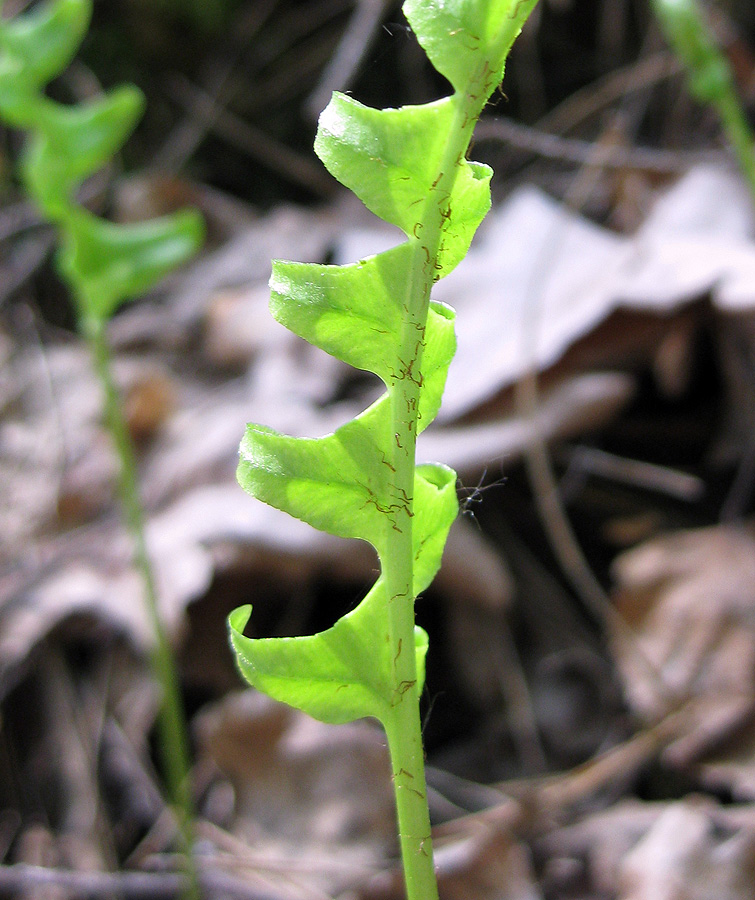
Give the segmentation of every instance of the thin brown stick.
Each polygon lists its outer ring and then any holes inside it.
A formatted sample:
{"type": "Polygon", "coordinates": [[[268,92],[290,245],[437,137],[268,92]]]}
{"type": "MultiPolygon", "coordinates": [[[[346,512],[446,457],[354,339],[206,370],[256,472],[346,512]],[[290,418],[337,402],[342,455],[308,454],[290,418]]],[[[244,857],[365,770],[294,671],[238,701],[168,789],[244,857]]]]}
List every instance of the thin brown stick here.
{"type": "MultiPolygon", "coordinates": [[[[249,4],[234,24],[234,49],[230,54],[224,45],[221,53],[215,52],[204,67],[204,76],[200,78],[203,90],[221,107],[227,106],[230,96],[229,86],[235,69],[239,66],[245,48],[251,47],[254,39],[278,6],[278,0],[259,0],[254,4],[249,4]]],[[[208,127],[206,120],[198,120],[190,111],[173,129],[152,159],[150,169],[157,172],[174,172],[182,168],[193,155],[207,135],[208,127]]]]}
{"type": "Polygon", "coordinates": [[[298,184],[323,197],[332,197],[335,187],[333,181],[317,163],[271,137],[265,132],[218,105],[215,99],[185,79],[176,77],[172,85],[174,98],[206,125],[207,129],[243,151],[258,162],[287,179],[298,184]]]}
{"type": "MultiPolygon", "coordinates": [[[[0,867],[0,898],[14,898],[20,894],[35,896],[33,892],[49,887],[55,887],[66,891],[71,900],[109,900],[115,896],[126,900],[175,900],[185,894],[188,884],[186,876],[173,872],[138,872],[134,871],[106,872],[78,871],[21,864],[0,867]]],[[[208,899],[221,897],[225,900],[281,900],[270,893],[265,893],[224,872],[218,871],[206,871],[200,877],[202,895],[208,899]]]]}
{"type": "Polygon", "coordinates": [[[171,900],[180,896],[187,886],[187,881],[182,875],[171,873],[160,873],[122,872],[117,873],[76,871],[43,867],[24,864],[0,866],[0,898],[12,898],[19,894],[27,894],[48,887],[64,889],[73,898],[105,898],[116,896],[129,900],[171,900]]]}
{"type": "Polygon", "coordinates": [[[43,224],[43,220],[36,207],[29,201],[19,201],[6,205],[0,210],[0,242],[31,228],[43,224]]]}
{"type": "Polygon", "coordinates": [[[305,104],[305,109],[310,118],[315,119],[329,100],[332,92],[336,90],[344,91],[349,88],[371,44],[389,5],[390,0],[358,0],[354,11],[336,49],[305,104]]]}
{"type": "Polygon", "coordinates": [[[519,761],[523,771],[533,775],[538,775],[547,770],[547,757],[538,731],[537,720],[520,657],[508,623],[504,622],[502,627],[494,636],[499,649],[495,659],[495,675],[498,679],[505,702],[506,715],[512,738],[519,756],[519,761]]]}
{"type": "Polygon", "coordinates": [[[720,160],[723,154],[716,152],[698,152],[666,150],[643,147],[617,147],[606,148],[596,157],[594,142],[563,137],[515,122],[511,119],[497,117],[482,120],[475,131],[475,144],[488,140],[497,140],[534,155],[577,165],[613,169],[644,171],[659,174],[672,174],[687,171],[692,165],[720,160]]]}
{"type": "Polygon", "coordinates": [[[569,470],[599,476],[619,483],[631,485],[642,490],[657,492],[687,502],[695,502],[701,499],[705,492],[705,483],[700,477],[665,466],[619,456],[591,446],[578,446],[566,454],[569,470]]]}
{"type": "MultiPolygon", "coordinates": [[[[532,437],[527,447],[524,458],[536,506],[548,540],[564,575],[581,601],[606,631],[610,628],[623,639],[656,688],[658,695],[670,710],[680,701],[669,690],[657,669],[641,649],[631,628],[614,606],[593,571],[575,534],[561,498],[546,439],[537,431],[535,415],[539,401],[539,374],[534,363],[541,298],[555,261],[561,250],[561,224],[556,224],[529,287],[530,303],[524,338],[531,365],[514,386],[515,405],[520,415],[532,423],[532,437]]],[[[612,132],[610,128],[605,131],[604,140],[593,145],[591,159],[579,172],[565,200],[565,206],[572,211],[581,209],[594,189],[605,157],[613,150],[612,132]]]]}
{"type": "Polygon", "coordinates": [[[560,133],[573,128],[600,113],[608,107],[630,95],[649,88],[682,72],[682,65],[672,52],[666,50],[648,55],[637,61],[609,73],[573,93],[537,122],[538,129],[551,133],[560,133]]]}

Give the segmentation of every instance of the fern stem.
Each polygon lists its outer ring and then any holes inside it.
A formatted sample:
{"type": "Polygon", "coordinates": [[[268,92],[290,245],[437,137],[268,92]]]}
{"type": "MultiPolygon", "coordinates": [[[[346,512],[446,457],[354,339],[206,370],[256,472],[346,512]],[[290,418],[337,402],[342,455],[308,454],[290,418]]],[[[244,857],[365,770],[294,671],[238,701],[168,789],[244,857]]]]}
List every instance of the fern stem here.
{"type": "Polygon", "coordinates": [[[191,795],[188,729],[181,696],[179,676],[173,652],[159,609],[154,573],[146,545],[145,520],[139,492],[135,453],[114,379],[111,355],[105,332],[105,322],[99,318],[87,317],[81,322],[81,330],[88,342],[95,369],[104,393],[104,410],[106,422],[117,456],[119,465],[119,492],[125,519],[134,547],[134,564],[142,582],[146,613],[155,642],[150,659],[153,674],[163,691],[158,723],[161,758],[168,791],[186,856],[189,887],[185,895],[188,900],[198,900],[200,895],[198,877],[192,851],[194,840],[194,809],[191,795]]]}
{"type": "Polygon", "coordinates": [[[721,48],[703,7],[697,0],[652,0],[652,7],[671,47],[687,68],[691,93],[702,103],[710,104],[719,115],[726,136],[732,147],[751,194],[755,200],[755,159],[754,136],[738,94],[734,72],[725,52],[721,48]]]}
{"type": "Polygon", "coordinates": [[[747,181],[752,198],[755,202],[755,147],[753,141],[753,132],[748,122],[741,103],[732,88],[718,99],[716,105],[727,137],[732,146],[741,170],[747,181]]]}
{"type": "MultiPolygon", "coordinates": [[[[438,891],[434,868],[429,813],[427,801],[423,750],[417,691],[407,691],[392,711],[392,717],[384,723],[390,751],[395,792],[399,834],[407,900],[438,900],[438,891]]],[[[407,657],[414,654],[406,652],[407,657]]]]}
{"type": "MultiPolygon", "coordinates": [[[[406,290],[398,371],[390,388],[392,435],[394,442],[392,488],[395,512],[387,523],[388,551],[384,560],[387,589],[389,632],[393,658],[393,700],[389,718],[384,722],[391,758],[407,900],[437,900],[438,890],[434,870],[418,693],[414,633],[415,628],[413,579],[414,557],[412,530],[416,445],[421,380],[419,376],[431,288],[435,281],[444,215],[450,215],[446,204],[452,190],[461,157],[465,157],[473,129],[488,94],[472,88],[455,94],[455,112],[435,186],[425,204],[415,233],[422,237],[409,240],[413,247],[413,264],[406,290]]],[[[479,72],[477,80],[484,81],[485,71],[479,72]]]]}
{"type": "Polygon", "coordinates": [[[388,551],[384,561],[387,590],[389,631],[393,660],[393,695],[389,717],[384,722],[391,759],[403,866],[408,900],[436,900],[438,895],[434,870],[428,806],[427,802],[414,635],[414,621],[412,513],[415,468],[416,420],[407,415],[407,409],[417,408],[419,389],[410,376],[405,374],[391,389],[392,425],[395,442],[393,461],[393,492],[396,499],[396,511],[388,524],[388,551]]]}

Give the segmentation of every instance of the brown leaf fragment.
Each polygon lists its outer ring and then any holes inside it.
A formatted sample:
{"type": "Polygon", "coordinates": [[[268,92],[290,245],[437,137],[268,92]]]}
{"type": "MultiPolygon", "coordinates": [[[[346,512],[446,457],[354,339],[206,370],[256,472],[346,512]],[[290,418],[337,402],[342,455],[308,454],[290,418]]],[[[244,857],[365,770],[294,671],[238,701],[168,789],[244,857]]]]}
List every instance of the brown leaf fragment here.
{"type": "Polygon", "coordinates": [[[604,810],[586,815],[577,822],[551,831],[536,841],[536,852],[548,861],[545,874],[550,896],[558,897],[565,881],[580,885],[580,892],[566,896],[613,898],[620,900],[743,900],[755,896],[755,819],[752,806],[722,806],[711,800],[693,796],[682,801],[650,803],[624,799],[604,810]]]}
{"type": "Polygon", "coordinates": [[[249,286],[242,290],[236,287],[217,290],[209,300],[203,326],[203,351],[208,361],[221,370],[245,369],[260,352],[267,351],[280,340],[277,329],[282,327],[273,319],[268,310],[269,289],[266,283],[249,286]]]}
{"type": "Polygon", "coordinates": [[[750,900],[755,894],[755,866],[752,859],[755,846],[755,832],[744,829],[722,834],[709,814],[708,804],[691,799],[669,805],[634,848],[623,858],[618,875],[618,900],[750,900]]]}
{"type": "Polygon", "coordinates": [[[511,830],[496,827],[489,822],[477,821],[466,836],[458,836],[451,842],[438,841],[435,857],[439,886],[443,897],[449,900],[541,900],[542,895],[535,881],[529,853],[525,845],[516,839],[511,830]]]}
{"type": "Polygon", "coordinates": [[[656,722],[675,706],[688,705],[687,727],[666,751],[665,760],[687,766],[742,724],[755,707],[755,538],[751,526],[721,526],[664,535],[619,556],[612,569],[616,585],[616,608],[630,628],[613,634],[614,653],[631,707],[646,721],[656,722]]]}
{"type": "Polygon", "coordinates": [[[702,783],[713,791],[728,790],[738,800],[755,800],[755,728],[751,717],[713,752],[703,757],[698,770],[702,783]]]}
{"type": "Polygon", "coordinates": [[[228,695],[224,700],[202,712],[196,721],[201,754],[210,758],[229,780],[237,799],[231,832],[249,845],[242,855],[262,868],[274,859],[284,881],[318,888],[331,897],[362,884],[376,869],[384,866],[395,839],[393,791],[385,739],[379,729],[364,721],[338,726],[326,725],[250,689],[228,695]]]}
{"type": "Polygon", "coordinates": [[[619,869],[625,856],[649,830],[661,814],[663,807],[659,804],[643,803],[633,800],[623,800],[604,810],[587,815],[573,823],[547,832],[537,842],[537,852],[547,860],[545,883],[554,894],[565,887],[564,882],[580,884],[584,892],[590,891],[589,896],[611,896],[615,894],[619,869]]]}
{"type": "Polygon", "coordinates": [[[124,400],[124,410],[129,430],[134,441],[140,443],[149,440],[172,413],[175,406],[176,390],[171,377],[165,372],[155,370],[141,373],[128,387],[124,400]]]}

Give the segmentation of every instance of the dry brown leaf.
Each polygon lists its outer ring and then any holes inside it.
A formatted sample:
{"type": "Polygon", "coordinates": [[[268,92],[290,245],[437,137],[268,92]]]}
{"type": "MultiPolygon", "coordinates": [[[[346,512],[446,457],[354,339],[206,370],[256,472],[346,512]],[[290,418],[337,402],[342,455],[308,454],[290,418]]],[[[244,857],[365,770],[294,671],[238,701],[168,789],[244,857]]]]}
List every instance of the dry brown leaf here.
{"type": "Polygon", "coordinates": [[[466,830],[462,821],[459,834],[452,840],[440,838],[435,842],[435,856],[439,888],[442,896],[451,900],[542,900],[542,894],[536,882],[528,848],[516,838],[510,829],[495,826],[491,821],[470,821],[466,830]]]}
{"type": "Polygon", "coordinates": [[[755,865],[752,860],[755,847],[755,831],[742,829],[726,834],[710,815],[710,804],[693,800],[669,804],[641,840],[623,859],[618,872],[618,900],[750,900],[755,894],[755,865]]]}
{"type": "Polygon", "coordinates": [[[755,841],[755,819],[753,806],[725,807],[699,797],[676,802],[646,803],[635,800],[621,800],[605,810],[587,815],[578,822],[553,830],[538,841],[538,849],[548,860],[544,877],[551,896],[615,897],[619,900],[745,900],[755,896],[755,868],[753,864],[755,841]]]}
{"type": "Polygon", "coordinates": [[[619,556],[614,565],[617,610],[630,628],[613,633],[614,652],[629,700],[636,712],[648,721],[657,721],[675,705],[689,703],[688,727],[666,751],[666,759],[682,765],[697,761],[703,752],[722,740],[753,711],[755,703],[755,537],[750,527],[719,526],[663,536],[619,556]]]}
{"type": "Polygon", "coordinates": [[[545,440],[571,437],[594,429],[612,418],[634,394],[634,382],[630,377],[619,373],[593,373],[565,379],[551,389],[544,391],[531,418],[514,413],[482,423],[474,423],[458,427],[430,427],[418,437],[417,453],[420,459],[441,459],[464,477],[481,471],[486,466],[509,465],[518,460],[536,436],[545,440]]]}
{"type": "Polygon", "coordinates": [[[395,844],[395,815],[389,759],[382,731],[365,721],[338,726],[326,725],[250,689],[227,696],[223,701],[203,711],[195,721],[202,754],[210,757],[231,782],[235,793],[235,808],[231,832],[249,843],[249,853],[257,857],[261,866],[274,862],[282,877],[307,886],[310,892],[316,887],[330,897],[352,889],[370,878],[376,870],[385,866],[395,844]]]}
{"type": "MultiPolygon", "coordinates": [[[[713,168],[694,169],[658,199],[648,219],[633,237],[619,236],[570,212],[531,186],[518,191],[484,223],[479,239],[461,267],[437,285],[434,295],[458,310],[458,352],[451,366],[440,420],[446,422],[465,413],[531,369],[542,371],[553,365],[570,346],[622,307],[664,315],[709,292],[720,309],[751,308],[755,261],[752,207],[740,181],[733,174],[713,168]]],[[[616,366],[616,361],[607,357],[603,365],[616,366]]]]}
{"type": "Polygon", "coordinates": [[[705,755],[699,764],[698,771],[702,783],[716,791],[729,791],[738,800],[755,800],[755,728],[750,718],[727,739],[711,753],[705,755]]]}
{"type": "Polygon", "coordinates": [[[662,812],[662,805],[625,800],[614,804],[607,809],[587,815],[576,822],[547,832],[537,842],[539,854],[547,860],[543,881],[555,897],[564,892],[568,896],[577,885],[580,889],[578,895],[615,896],[618,874],[623,859],[649,829],[662,812]]]}

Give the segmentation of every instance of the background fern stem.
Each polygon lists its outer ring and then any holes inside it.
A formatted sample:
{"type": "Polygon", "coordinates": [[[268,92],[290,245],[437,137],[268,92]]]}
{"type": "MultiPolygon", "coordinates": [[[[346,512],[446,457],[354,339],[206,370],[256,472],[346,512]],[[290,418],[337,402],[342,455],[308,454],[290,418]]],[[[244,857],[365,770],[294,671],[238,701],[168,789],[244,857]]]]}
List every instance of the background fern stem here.
{"type": "Polygon", "coordinates": [[[755,152],[753,132],[738,93],[735,75],[727,53],[720,47],[718,37],[709,20],[705,7],[696,0],[652,0],[651,5],[668,42],[677,56],[687,68],[691,93],[700,102],[712,106],[720,117],[727,140],[732,146],[741,169],[747,181],[751,194],[755,199],[755,152]]]}
{"type": "Polygon", "coordinates": [[[755,147],[753,143],[753,134],[741,104],[733,89],[723,92],[716,102],[717,108],[722,121],[725,133],[733,148],[742,172],[747,180],[751,195],[755,200],[755,147]]]}
{"type": "Polygon", "coordinates": [[[145,518],[139,494],[135,453],[118,392],[114,381],[110,351],[106,336],[106,323],[97,317],[86,317],[81,324],[81,330],[89,345],[95,369],[104,393],[104,409],[106,424],[115,448],[119,465],[119,492],[125,519],[134,547],[134,564],[142,582],[146,613],[155,642],[150,659],[153,674],[162,691],[158,723],[161,758],[170,802],[173,808],[186,855],[189,886],[186,896],[187,900],[197,900],[200,896],[197,871],[192,851],[194,840],[194,810],[191,793],[188,730],[180,689],[180,682],[174,656],[159,609],[154,573],[147,549],[145,534],[145,518]]]}

